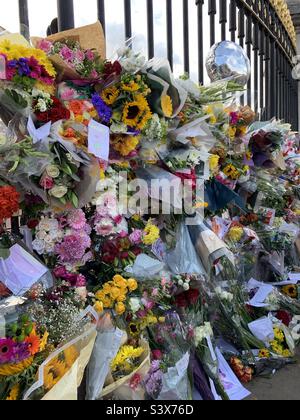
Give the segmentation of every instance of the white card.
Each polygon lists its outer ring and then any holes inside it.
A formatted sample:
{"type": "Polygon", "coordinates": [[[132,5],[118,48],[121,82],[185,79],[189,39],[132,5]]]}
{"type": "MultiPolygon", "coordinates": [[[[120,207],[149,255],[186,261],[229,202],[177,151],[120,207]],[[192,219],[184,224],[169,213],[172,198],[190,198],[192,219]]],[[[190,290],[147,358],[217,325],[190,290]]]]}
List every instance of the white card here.
{"type": "Polygon", "coordinates": [[[110,132],[109,128],[104,125],[99,123],[92,119],[89,124],[88,131],[88,151],[95,156],[105,161],[109,161],[110,141],[110,132]]]}
{"type": "Polygon", "coordinates": [[[186,353],[183,358],[176,363],[176,366],[179,376],[183,376],[186,372],[188,368],[190,359],[190,357],[189,353],[186,353]]]}
{"type": "Polygon", "coordinates": [[[51,126],[52,125],[51,121],[38,129],[37,130],[31,116],[29,116],[27,127],[29,134],[32,138],[33,139],[33,143],[35,144],[44,139],[50,136],[51,126]]]}
{"type": "Polygon", "coordinates": [[[0,79],[2,80],[6,80],[6,61],[4,57],[2,56],[0,56],[0,79]]]}
{"type": "Polygon", "coordinates": [[[5,285],[14,295],[18,297],[22,296],[47,273],[48,269],[19,245],[17,244],[10,248],[10,255],[6,260],[0,259],[0,275],[2,280],[5,285]]]}

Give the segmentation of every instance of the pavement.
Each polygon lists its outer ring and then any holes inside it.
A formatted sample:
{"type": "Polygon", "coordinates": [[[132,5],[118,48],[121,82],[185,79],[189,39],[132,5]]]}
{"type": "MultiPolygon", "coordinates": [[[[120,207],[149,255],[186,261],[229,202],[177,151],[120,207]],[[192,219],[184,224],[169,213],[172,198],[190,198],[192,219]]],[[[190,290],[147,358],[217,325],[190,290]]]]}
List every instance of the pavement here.
{"type": "Polygon", "coordinates": [[[291,365],[279,371],[270,379],[258,378],[248,385],[246,386],[252,394],[248,400],[269,401],[300,401],[300,349],[297,356],[298,363],[294,365],[291,365]]]}

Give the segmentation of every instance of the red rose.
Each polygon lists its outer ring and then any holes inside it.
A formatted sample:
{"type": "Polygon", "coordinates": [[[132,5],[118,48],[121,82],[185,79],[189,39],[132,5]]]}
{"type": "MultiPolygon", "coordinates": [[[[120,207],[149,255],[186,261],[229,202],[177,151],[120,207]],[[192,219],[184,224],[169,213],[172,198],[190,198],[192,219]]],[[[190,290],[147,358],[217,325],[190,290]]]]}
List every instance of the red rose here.
{"type": "Polygon", "coordinates": [[[276,318],[283,322],[282,323],[288,327],[289,327],[290,324],[292,320],[292,317],[290,313],[286,311],[278,311],[276,315],[276,318]]]}
{"type": "Polygon", "coordinates": [[[179,294],[181,295],[176,296],[176,300],[175,303],[178,308],[187,308],[189,305],[189,303],[186,296],[186,293],[179,294]]]}
{"type": "Polygon", "coordinates": [[[38,220],[34,219],[30,220],[27,223],[28,228],[30,229],[34,229],[38,226],[39,222],[38,220]]]}
{"type": "Polygon", "coordinates": [[[187,299],[190,303],[191,305],[195,305],[198,301],[200,296],[200,292],[196,289],[190,289],[187,293],[187,299]]]}

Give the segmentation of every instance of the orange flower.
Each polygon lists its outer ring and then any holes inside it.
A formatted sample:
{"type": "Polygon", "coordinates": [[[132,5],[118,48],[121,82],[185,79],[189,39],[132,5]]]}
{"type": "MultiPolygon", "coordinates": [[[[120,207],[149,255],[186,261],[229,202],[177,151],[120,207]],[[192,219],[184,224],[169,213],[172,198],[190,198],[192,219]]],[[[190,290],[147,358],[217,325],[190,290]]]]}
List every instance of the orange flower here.
{"type": "Polygon", "coordinates": [[[29,350],[31,355],[33,356],[39,352],[40,346],[40,339],[36,334],[34,331],[30,334],[30,336],[26,338],[25,342],[29,345],[29,350]]]}
{"type": "Polygon", "coordinates": [[[82,101],[78,100],[73,100],[71,101],[70,101],[68,106],[70,111],[74,113],[75,116],[80,115],[84,112],[84,105],[82,101]]]}
{"type": "Polygon", "coordinates": [[[76,135],[75,130],[73,128],[69,127],[69,128],[65,130],[63,134],[65,136],[63,137],[70,138],[74,138],[76,135]]]}

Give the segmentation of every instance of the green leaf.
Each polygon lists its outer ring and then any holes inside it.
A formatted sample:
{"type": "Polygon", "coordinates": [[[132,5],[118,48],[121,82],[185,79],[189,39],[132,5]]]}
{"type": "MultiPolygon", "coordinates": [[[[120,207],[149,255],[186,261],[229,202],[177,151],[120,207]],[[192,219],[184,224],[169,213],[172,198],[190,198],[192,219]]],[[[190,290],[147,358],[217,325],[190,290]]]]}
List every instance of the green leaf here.
{"type": "Polygon", "coordinates": [[[74,205],[75,208],[78,208],[79,204],[79,200],[77,196],[74,192],[72,192],[72,196],[71,200],[73,205],[74,205]]]}
{"type": "Polygon", "coordinates": [[[6,248],[0,248],[0,258],[6,259],[9,258],[10,254],[10,249],[6,248]]]}

